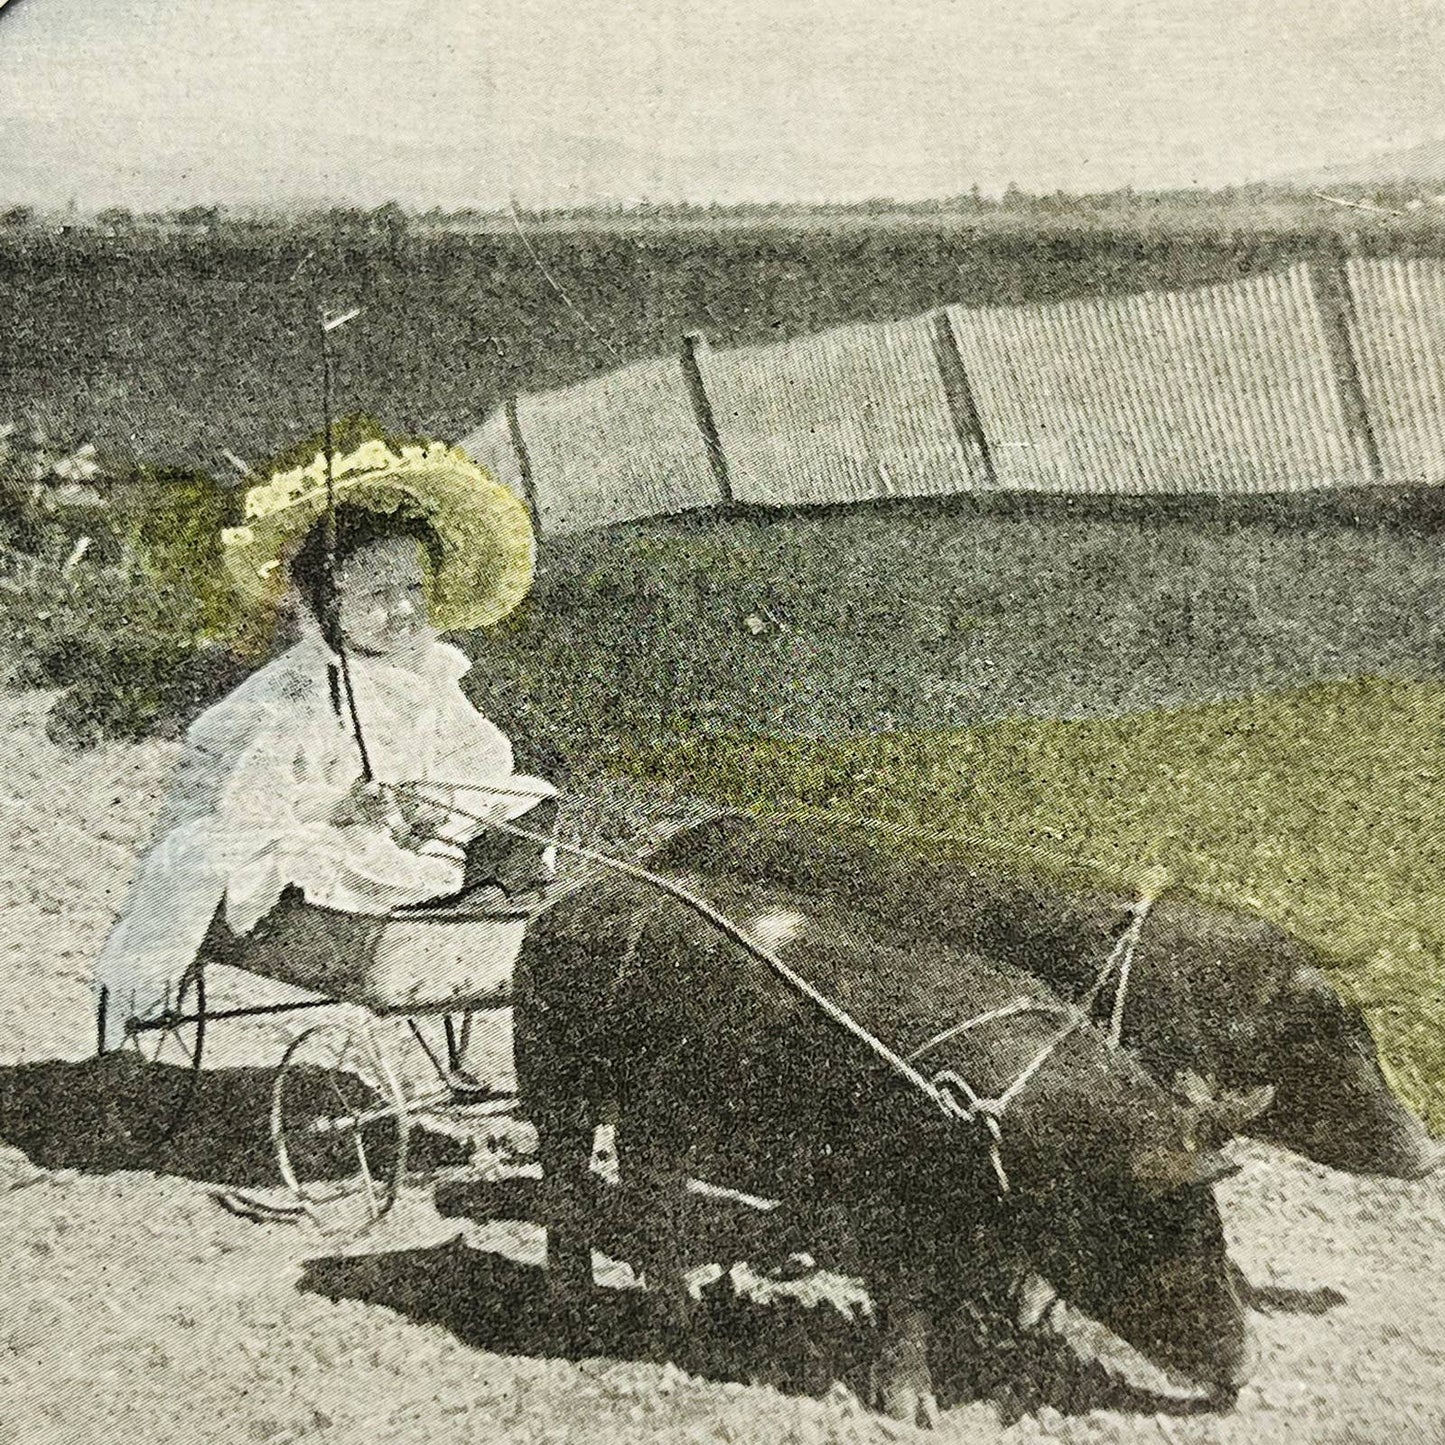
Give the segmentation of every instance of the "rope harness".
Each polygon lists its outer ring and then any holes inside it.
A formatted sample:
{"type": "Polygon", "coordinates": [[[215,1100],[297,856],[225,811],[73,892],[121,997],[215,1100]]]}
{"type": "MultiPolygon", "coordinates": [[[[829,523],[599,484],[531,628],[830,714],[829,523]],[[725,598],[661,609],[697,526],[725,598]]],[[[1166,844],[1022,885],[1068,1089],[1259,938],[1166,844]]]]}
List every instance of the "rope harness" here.
{"type": "MultiPolygon", "coordinates": [[[[1145,921],[1164,884],[1145,891],[1131,909],[1130,924],[1116,942],[1080,1006],[1073,1006],[1025,997],[948,1027],[905,1056],[896,1051],[711,903],[666,876],[576,843],[565,842],[510,823],[487,819],[456,806],[450,798],[426,797],[425,787],[452,788],[446,783],[403,785],[410,795],[435,807],[445,807],[456,816],[571,855],[646,884],[684,905],[749,954],[866,1048],[950,1121],[984,1127],[991,1164],[1002,1194],[1011,1192],[1002,1157],[1002,1117],[1066,1039],[1088,1024],[1092,1009],[1113,975],[1117,974],[1109,1037],[1111,1046],[1118,1046],[1131,965],[1145,921]],[[1068,1020],[997,1097],[980,1096],[956,1070],[947,1067],[929,1076],[914,1064],[950,1040],[982,1026],[1026,1013],[1063,1014],[1068,1020]]],[[[537,793],[487,785],[485,791],[512,797],[541,797],[537,793]]],[[[467,783],[468,791],[483,790],[467,783]]]]}
{"type": "MultiPolygon", "coordinates": [[[[332,706],[340,719],[343,710],[358,749],[362,780],[394,802],[396,792],[441,809],[460,819],[569,854],[645,884],[683,904],[761,964],[862,1045],[951,1122],[984,1127],[990,1160],[1002,1194],[1011,1189],[1001,1155],[1003,1115],[1067,1038],[1086,1025],[1096,1001],[1112,976],[1117,975],[1110,1030],[1110,1045],[1118,1045],[1133,953],[1159,888],[1147,889],[1133,908],[1131,922],[1114,947],[1081,1006],[1069,1007],[1024,997],[948,1028],[904,1057],[709,902],[661,874],[576,843],[568,843],[507,822],[489,819],[456,806],[453,788],[477,791],[471,784],[430,783],[450,796],[426,797],[426,784],[407,784],[394,791],[376,783],[357,708],[347,653],[339,622],[332,402],[333,367],[328,334],[360,314],[358,309],[332,317],[320,305],[317,287],[326,480],[325,535],[326,619],[337,659],[328,677],[332,706]],[[929,1076],[914,1064],[947,1042],[984,1025],[1030,1012],[1063,1013],[1067,1021],[997,1097],[981,1097],[956,1070],[946,1067],[929,1076]]],[[[488,786],[485,790],[500,796],[540,798],[536,792],[488,786]]]]}

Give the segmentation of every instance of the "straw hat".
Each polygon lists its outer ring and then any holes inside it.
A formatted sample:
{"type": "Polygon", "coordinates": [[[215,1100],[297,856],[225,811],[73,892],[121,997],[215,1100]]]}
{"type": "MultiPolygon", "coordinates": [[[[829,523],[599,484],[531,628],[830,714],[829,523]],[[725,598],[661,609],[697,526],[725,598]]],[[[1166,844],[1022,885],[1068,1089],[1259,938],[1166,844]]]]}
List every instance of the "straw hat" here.
{"type": "MultiPolygon", "coordinates": [[[[499,621],[516,607],[531,587],[536,541],[524,504],[461,451],[440,442],[394,449],[376,439],[332,460],[334,501],[387,514],[403,508],[426,519],[441,542],[442,560],[427,580],[432,624],[445,631],[467,630],[499,621]]],[[[246,493],[244,525],[221,532],[226,569],[241,595],[252,603],[278,604],[289,586],[288,562],[328,506],[325,455],[319,454],[307,466],[276,474],[246,493]]]]}

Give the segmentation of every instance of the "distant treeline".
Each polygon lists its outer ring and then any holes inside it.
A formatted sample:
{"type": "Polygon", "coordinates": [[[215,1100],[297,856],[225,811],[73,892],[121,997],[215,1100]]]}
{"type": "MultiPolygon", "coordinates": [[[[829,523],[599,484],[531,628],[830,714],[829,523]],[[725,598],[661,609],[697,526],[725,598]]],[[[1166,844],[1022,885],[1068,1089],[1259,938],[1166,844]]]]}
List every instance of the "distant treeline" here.
{"type": "Polygon", "coordinates": [[[678,355],[684,332],[701,330],[717,348],[788,339],[851,323],[897,320],[945,305],[1009,305],[1231,281],[1298,261],[1351,255],[1445,255],[1445,210],[1377,218],[1318,202],[1308,221],[1162,223],[1123,217],[1080,226],[1073,218],[1014,211],[1008,225],[924,216],[702,226],[517,221],[498,228],[328,231],[302,226],[52,231],[35,226],[0,232],[0,417],[39,416],[59,434],[153,462],[203,466],[234,475],[223,451],[254,461],[315,430],[320,413],[316,305],[364,306],[363,316],[337,336],[337,408],[367,412],[402,430],[460,438],[502,398],[568,385],[641,358],[678,355]]]}
{"type": "Polygon", "coordinates": [[[18,230],[32,227],[116,230],[128,228],[276,230],[293,229],[393,234],[413,228],[490,228],[526,222],[554,226],[678,223],[823,222],[840,219],[893,220],[955,218],[974,222],[1011,217],[1084,220],[1217,221],[1227,216],[1237,225],[1307,224],[1311,219],[1340,210],[1357,220],[1445,215],[1445,179],[1338,184],[1313,187],[1261,183],[1210,190],[1196,187],[1144,192],[1126,188],[1094,193],[1032,192],[1011,184],[998,194],[984,193],[977,185],[966,193],[912,202],[883,197],[815,205],[788,201],[701,204],[647,200],[569,207],[409,208],[394,200],[376,207],[339,206],[241,207],[207,203],[150,212],[115,205],[92,212],[47,213],[27,204],[0,205],[0,228],[18,230]]]}

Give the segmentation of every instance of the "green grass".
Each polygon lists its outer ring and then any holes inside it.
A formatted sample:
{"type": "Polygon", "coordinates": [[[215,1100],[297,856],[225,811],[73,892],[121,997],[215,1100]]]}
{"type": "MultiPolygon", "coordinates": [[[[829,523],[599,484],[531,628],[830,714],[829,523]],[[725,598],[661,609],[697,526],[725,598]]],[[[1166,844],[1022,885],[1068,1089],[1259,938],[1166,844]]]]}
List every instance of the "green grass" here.
{"type": "Polygon", "coordinates": [[[668,777],[711,797],[763,811],[813,811],[874,819],[894,830],[901,846],[982,859],[1020,873],[1126,883],[1156,862],[1199,895],[1250,908],[1285,925],[1330,954],[1340,986],[1364,1004],[1397,1087],[1440,1130],[1445,1128],[1445,845],[1445,686],[1356,679],[1240,701],[1109,719],[1008,721],[975,728],[830,741],[783,740],[753,736],[697,736],[637,750],[618,766],[634,774],[668,777]]]}

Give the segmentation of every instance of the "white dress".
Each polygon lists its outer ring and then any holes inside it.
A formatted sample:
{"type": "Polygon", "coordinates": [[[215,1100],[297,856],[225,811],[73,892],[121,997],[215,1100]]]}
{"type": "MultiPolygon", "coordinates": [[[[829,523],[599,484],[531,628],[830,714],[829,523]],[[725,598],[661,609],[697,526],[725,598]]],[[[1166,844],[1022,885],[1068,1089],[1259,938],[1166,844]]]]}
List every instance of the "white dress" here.
{"type": "MultiPolygon", "coordinates": [[[[260,670],[191,725],[154,844],[142,860],[126,906],[96,962],[96,985],[106,991],[106,1048],[121,1042],[126,1018],[152,1015],[165,1007],[224,901],[226,923],[237,934],[246,934],[275,906],[287,885],[299,886],[309,901],[352,912],[383,914],[400,905],[445,896],[460,889],[463,870],[455,849],[423,851],[401,846],[382,826],[331,824],[330,813],[361,775],[360,755],[344,705],[338,713],[328,672],[336,660],[314,634],[260,670]]],[[[515,775],[510,740],[467,701],[458,684],[470,664],[457,648],[436,642],[415,670],[363,657],[347,657],[354,695],[373,775],[379,781],[459,784],[457,808],[501,822],[519,816],[556,790],[543,780],[515,775]]]]}

